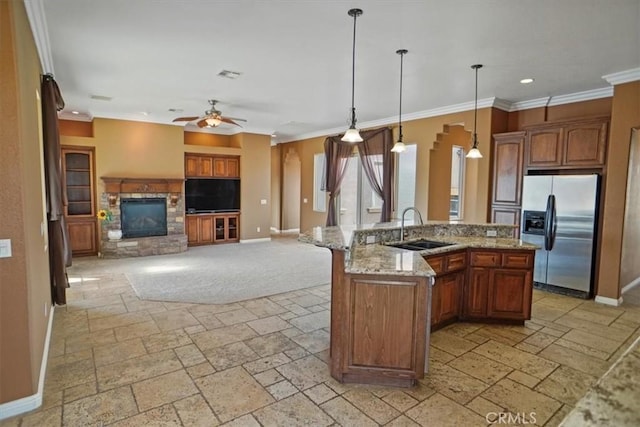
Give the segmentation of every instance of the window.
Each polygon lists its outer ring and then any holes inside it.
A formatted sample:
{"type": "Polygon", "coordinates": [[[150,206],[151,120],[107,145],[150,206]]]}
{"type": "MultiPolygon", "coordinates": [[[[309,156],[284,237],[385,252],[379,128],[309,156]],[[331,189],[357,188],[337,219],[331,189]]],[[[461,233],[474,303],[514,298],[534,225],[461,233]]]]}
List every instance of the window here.
{"type": "Polygon", "coordinates": [[[464,187],[464,176],[465,156],[463,147],[453,145],[452,148],[452,161],[451,176],[450,199],[450,203],[449,218],[452,220],[461,220],[463,215],[462,214],[464,187]]]}
{"type": "MultiPolygon", "coordinates": [[[[396,170],[396,198],[397,202],[396,213],[396,217],[400,217],[403,210],[408,207],[415,206],[416,167],[417,163],[417,147],[414,143],[413,145],[406,145],[406,150],[397,157],[396,170]]],[[[406,215],[406,220],[413,220],[414,211],[409,211],[406,215]]]]}
{"type": "Polygon", "coordinates": [[[314,181],[313,186],[314,190],[313,197],[313,210],[317,212],[326,212],[326,208],[327,196],[325,191],[321,190],[322,186],[322,181],[324,176],[325,168],[325,153],[314,154],[314,181]]]}
{"type": "MultiPolygon", "coordinates": [[[[382,200],[372,189],[363,169],[359,155],[355,154],[350,159],[341,185],[339,201],[339,209],[338,224],[343,225],[367,224],[379,222],[381,213],[382,200]]],[[[382,154],[376,162],[382,164],[382,154]]]]}

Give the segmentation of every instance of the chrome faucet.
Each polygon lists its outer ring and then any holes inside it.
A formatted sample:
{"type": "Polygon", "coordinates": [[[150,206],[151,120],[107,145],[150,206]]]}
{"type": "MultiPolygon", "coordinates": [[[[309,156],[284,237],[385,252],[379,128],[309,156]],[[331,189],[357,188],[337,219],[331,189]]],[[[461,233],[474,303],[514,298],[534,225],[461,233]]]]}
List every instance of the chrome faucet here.
{"type": "Polygon", "coordinates": [[[413,210],[418,215],[418,219],[421,226],[423,223],[422,217],[420,212],[417,208],[413,207],[408,207],[403,210],[402,215],[401,222],[400,237],[400,241],[403,241],[405,237],[404,232],[404,227],[405,215],[407,211],[413,210]]]}

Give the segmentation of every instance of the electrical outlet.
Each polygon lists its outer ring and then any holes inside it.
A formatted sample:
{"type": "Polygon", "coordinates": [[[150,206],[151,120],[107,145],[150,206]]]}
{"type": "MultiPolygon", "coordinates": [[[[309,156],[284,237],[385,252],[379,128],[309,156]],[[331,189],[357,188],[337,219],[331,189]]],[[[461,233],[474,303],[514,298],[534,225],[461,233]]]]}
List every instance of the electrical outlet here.
{"type": "Polygon", "coordinates": [[[261,228],[259,227],[257,227],[257,232],[260,232],[261,230],[261,228]]]}
{"type": "Polygon", "coordinates": [[[495,230],[487,230],[486,232],[486,236],[489,237],[497,237],[497,231],[495,230]]]}
{"type": "Polygon", "coordinates": [[[306,203],[304,204],[308,203],[308,199],[307,198],[303,198],[303,203],[306,203]]]}
{"type": "Polygon", "coordinates": [[[374,235],[369,235],[367,236],[366,237],[366,244],[371,244],[376,242],[376,236],[374,235]]]}
{"type": "Polygon", "coordinates": [[[265,205],[267,204],[267,200],[265,199],[261,199],[260,202],[261,205],[265,205]]]}

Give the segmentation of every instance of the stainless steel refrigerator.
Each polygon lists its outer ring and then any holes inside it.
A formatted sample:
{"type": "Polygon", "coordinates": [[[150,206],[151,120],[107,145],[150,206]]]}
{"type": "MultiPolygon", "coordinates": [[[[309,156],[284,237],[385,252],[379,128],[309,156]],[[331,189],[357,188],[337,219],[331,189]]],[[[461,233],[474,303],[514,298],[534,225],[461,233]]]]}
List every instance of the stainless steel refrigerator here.
{"type": "Polygon", "coordinates": [[[593,293],[593,270],[600,181],[599,175],[547,175],[525,176],[523,181],[521,235],[521,240],[538,245],[541,249],[535,251],[534,284],[540,288],[590,299],[593,293]]]}

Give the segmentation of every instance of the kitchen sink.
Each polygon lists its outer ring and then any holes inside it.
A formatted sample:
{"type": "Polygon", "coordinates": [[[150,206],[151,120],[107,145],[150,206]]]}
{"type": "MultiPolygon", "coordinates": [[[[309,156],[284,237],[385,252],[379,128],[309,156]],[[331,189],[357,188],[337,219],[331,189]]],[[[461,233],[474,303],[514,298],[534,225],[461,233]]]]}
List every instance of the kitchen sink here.
{"type": "Polygon", "coordinates": [[[402,249],[417,251],[442,247],[453,245],[453,243],[450,243],[420,239],[421,240],[410,241],[391,244],[387,245],[394,247],[402,249]]]}

